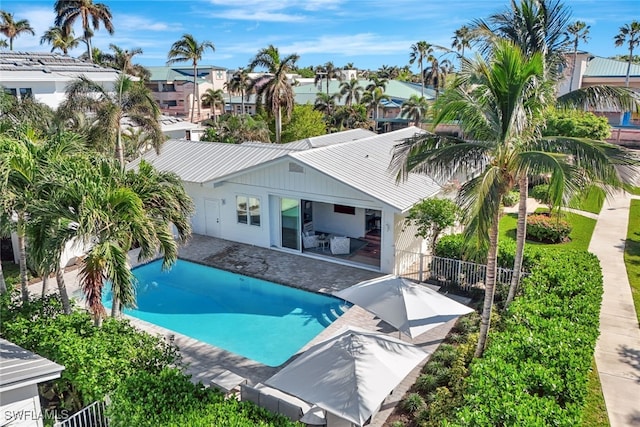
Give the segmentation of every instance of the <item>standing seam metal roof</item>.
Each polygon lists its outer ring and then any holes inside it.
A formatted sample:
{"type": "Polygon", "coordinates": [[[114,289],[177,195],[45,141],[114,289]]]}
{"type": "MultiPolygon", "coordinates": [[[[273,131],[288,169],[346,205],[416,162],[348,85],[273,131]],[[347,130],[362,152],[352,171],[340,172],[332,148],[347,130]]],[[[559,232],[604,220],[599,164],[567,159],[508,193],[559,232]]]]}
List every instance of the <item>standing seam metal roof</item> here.
{"type": "MultiPolygon", "coordinates": [[[[588,62],[584,75],[584,77],[626,77],[628,62],[599,57],[595,57],[588,62]]],[[[630,77],[640,77],[640,65],[631,63],[630,77]]]]}
{"type": "Polygon", "coordinates": [[[0,390],[7,390],[60,377],[60,372],[64,370],[64,366],[58,364],[25,349],[7,340],[0,338],[0,390]]]}

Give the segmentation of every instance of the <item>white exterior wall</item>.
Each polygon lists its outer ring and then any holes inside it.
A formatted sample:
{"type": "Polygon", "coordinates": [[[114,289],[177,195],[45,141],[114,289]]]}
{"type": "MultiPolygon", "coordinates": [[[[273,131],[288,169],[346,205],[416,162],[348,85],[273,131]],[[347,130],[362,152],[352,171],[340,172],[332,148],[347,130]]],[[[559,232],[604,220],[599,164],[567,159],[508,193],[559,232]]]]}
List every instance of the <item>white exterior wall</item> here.
{"type": "Polygon", "coordinates": [[[26,386],[13,389],[0,393],[0,426],[23,427],[43,427],[42,413],[39,400],[37,384],[31,384],[26,386]]]}
{"type": "Polygon", "coordinates": [[[365,209],[380,210],[382,214],[381,225],[382,229],[381,248],[381,272],[393,273],[395,263],[394,258],[395,250],[394,239],[396,211],[365,194],[316,171],[305,167],[303,173],[289,172],[289,161],[284,161],[231,179],[215,186],[211,183],[203,184],[185,183],[186,192],[194,199],[195,211],[192,220],[193,232],[262,247],[270,247],[272,243],[270,228],[270,223],[279,224],[280,217],[272,218],[272,214],[279,215],[279,207],[271,208],[269,204],[271,196],[308,200],[322,203],[313,203],[314,230],[331,231],[354,237],[363,237],[365,230],[365,209]],[[236,199],[238,195],[256,197],[260,200],[261,214],[261,226],[238,223],[236,215],[236,199]],[[207,225],[207,214],[210,222],[212,217],[205,207],[208,199],[208,207],[219,205],[219,227],[212,224],[207,225]],[[333,212],[333,204],[356,206],[355,215],[342,214],[333,212]]]}

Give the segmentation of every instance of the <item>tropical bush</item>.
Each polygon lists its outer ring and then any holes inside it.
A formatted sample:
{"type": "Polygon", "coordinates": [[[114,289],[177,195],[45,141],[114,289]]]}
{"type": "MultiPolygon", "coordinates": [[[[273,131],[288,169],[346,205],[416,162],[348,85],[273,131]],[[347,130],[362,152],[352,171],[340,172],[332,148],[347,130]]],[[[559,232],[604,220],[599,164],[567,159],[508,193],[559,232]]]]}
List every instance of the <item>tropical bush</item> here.
{"type": "Polygon", "coordinates": [[[548,243],[560,243],[568,240],[570,234],[572,229],[568,222],[554,215],[550,216],[542,214],[535,214],[527,216],[527,239],[548,243]]]}
{"type": "Polygon", "coordinates": [[[503,196],[502,201],[503,205],[506,207],[511,207],[516,205],[519,201],[519,192],[515,191],[511,191],[503,196]]]}
{"type": "Polygon", "coordinates": [[[240,402],[235,399],[225,399],[223,394],[214,389],[206,388],[200,383],[192,384],[189,376],[182,373],[179,369],[166,367],[156,374],[141,370],[125,379],[110,397],[110,403],[108,407],[109,425],[113,427],[153,427],[157,426],[176,427],[188,426],[193,427],[227,426],[246,427],[260,426],[265,427],[286,427],[300,425],[291,422],[283,416],[274,414],[249,402],[240,402]]]}
{"type": "Polygon", "coordinates": [[[540,184],[535,186],[530,190],[529,195],[540,203],[544,204],[548,206],[550,211],[553,211],[553,203],[549,195],[549,184],[540,184]]]}
{"type": "Polygon", "coordinates": [[[543,132],[543,136],[560,136],[586,138],[597,140],[603,140],[609,138],[611,134],[611,129],[606,118],[597,116],[592,113],[576,109],[568,110],[549,110],[546,114],[546,128],[543,132]]]}
{"type": "Polygon", "coordinates": [[[495,330],[482,358],[475,359],[469,368],[469,374],[464,387],[464,404],[448,414],[452,425],[540,425],[573,426],[581,424],[588,375],[599,328],[599,314],[602,291],[602,277],[599,262],[593,254],[579,251],[548,251],[542,255],[539,263],[522,283],[523,295],[515,300],[502,320],[501,330],[495,330]]]}

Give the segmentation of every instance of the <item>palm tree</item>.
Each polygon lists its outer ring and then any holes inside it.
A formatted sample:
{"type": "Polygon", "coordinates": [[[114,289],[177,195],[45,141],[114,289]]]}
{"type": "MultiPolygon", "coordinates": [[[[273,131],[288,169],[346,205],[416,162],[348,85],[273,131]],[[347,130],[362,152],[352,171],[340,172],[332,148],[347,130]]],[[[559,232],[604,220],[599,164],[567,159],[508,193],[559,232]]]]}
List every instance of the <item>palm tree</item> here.
{"type": "Polygon", "coordinates": [[[346,96],[345,101],[345,105],[351,106],[355,100],[355,103],[359,103],[364,90],[357,79],[352,79],[347,82],[342,82],[340,85],[340,92],[339,92],[341,96],[346,96]]]}
{"type": "Polygon", "coordinates": [[[626,24],[619,29],[620,32],[614,38],[616,47],[623,46],[626,42],[628,45],[629,53],[629,57],[625,81],[625,87],[629,87],[630,70],[632,61],[634,48],[640,44],[640,22],[634,20],[630,24],[626,24]]]}
{"type": "Polygon", "coordinates": [[[101,22],[109,34],[114,34],[114,29],[111,11],[107,5],[102,3],[93,3],[93,0],[57,0],[54,6],[54,10],[56,14],[55,26],[64,27],[70,33],[73,25],[79,17],[81,21],[83,30],[83,38],[87,46],[87,54],[90,62],[93,62],[93,56],[91,40],[94,34],[93,30],[99,30],[101,22]]]}
{"type": "Polygon", "coordinates": [[[23,33],[29,33],[32,35],[36,35],[33,29],[30,25],[28,20],[24,19],[17,21],[14,20],[14,15],[3,10],[0,10],[0,17],[2,20],[0,23],[0,33],[7,37],[9,40],[9,46],[10,50],[13,50],[13,42],[15,38],[23,33]]]}
{"type": "Polygon", "coordinates": [[[213,42],[205,41],[200,43],[190,34],[184,34],[181,39],[175,42],[168,53],[168,58],[167,65],[173,64],[177,62],[186,62],[191,61],[193,66],[193,93],[191,113],[191,121],[194,122],[194,109],[197,102],[198,117],[200,117],[200,106],[197,82],[197,65],[206,51],[210,49],[213,53],[215,49],[213,42]]]}
{"type": "Polygon", "coordinates": [[[153,146],[152,139],[150,135],[141,128],[128,127],[122,132],[122,136],[125,159],[128,161],[138,158],[143,153],[153,146]]]}
{"type": "Polygon", "coordinates": [[[102,60],[103,64],[121,71],[127,74],[141,78],[143,80],[148,80],[150,73],[144,66],[137,64],[133,64],[133,56],[144,54],[142,48],[135,48],[130,50],[121,48],[114,44],[110,44],[109,48],[115,53],[111,54],[104,54],[102,60]]]}
{"type": "Polygon", "coordinates": [[[329,95],[323,92],[317,92],[314,104],[314,109],[323,113],[328,117],[332,114],[330,113],[335,110],[337,94],[329,95]]]}
{"type": "Polygon", "coordinates": [[[587,42],[589,37],[588,37],[590,26],[584,22],[579,20],[574,23],[568,26],[566,32],[567,37],[571,38],[574,49],[573,63],[570,81],[569,91],[573,90],[573,82],[574,78],[575,70],[577,66],[577,59],[578,47],[580,40],[587,42]]]}
{"type": "Polygon", "coordinates": [[[388,95],[384,93],[382,88],[378,87],[376,88],[372,88],[372,90],[366,90],[362,97],[362,101],[369,109],[373,111],[374,115],[373,119],[376,123],[377,127],[377,121],[379,117],[379,107],[382,101],[391,99],[388,95]]]}
{"type": "Polygon", "coordinates": [[[8,47],[9,46],[6,39],[0,39],[0,49],[3,49],[8,47]]]}
{"type": "Polygon", "coordinates": [[[464,25],[455,31],[453,37],[452,47],[461,52],[460,57],[464,59],[465,57],[465,48],[470,48],[472,39],[472,31],[468,26],[464,25]]]}
{"type": "Polygon", "coordinates": [[[247,141],[253,141],[270,142],[269,133],[269,128],[266,122],[256,117],[244,114],[239,116],[229,116],[218,125],[217,134],[220,139],[220,142],[238,144],[247,141]]]}
{"type": "Polygon", "coordinates": [[[430,61],[430,57],[432,56],[433,50],[432,46],[425,41],[419,41],[411,46],[411,50],[409,63],[414,65],[414,61],[418,63],[421,82],[421,97],[424,97],[424,87],[425,85],[423,64],[425,60],[430,61]]]}
{"type": "Polygon", "coordinates": [[[224,110],[225,101],[224,100],[224,92],[220,89],[215,89],[209,88],[202,97],[202,102],[204,106],[210,106],[211,114],[214,118],[214,122],[217,123],[217,117],[216,110],[218,106],[223,107],[220,109],[224,110]]]}
{"type": "Polygon", "coordinates": [[[438,136],[429,133],[408,140],[396,147],[391,165],[404,177],[410,171],[429,174],[438,179],[445,179],[460,171],[468,172],[480,165],[479,175],[464,184],[460,191],[459,201],[465,213],[467,241],[489,242],[485,283],[485,295],[481,321],[480,335],[475,356],[482,356],[488,335],[496,280],[499,211],[502,198],[515,184],[518,172],[529,167],[541,169],[545,161],[538,153],[528,153],[520,149],[520,141],[533,135],[532,129],[540,109],[538,81],[543,75],[542,57],[537,53],[529,59],[516,47],[506,42],[500,42],[494,49],[490,64],[479,58],[477,63],[464,62],[462,70],[453,87],[446,95],[443,106],[435,120],[435,125],[455,114],[460,118],[466,134],[474,138],[473,142],[438,136]]]}
{"type": "Polygon", "coordinates": [[[245,114],[245,99],[248,95],[247,90],[250,86],[251,82],[248,72],[244,69],[240,67],[233,75],[230,81],[226,83],[227,89],[230,93],[240,94],[241,98],[241,102],[242,114],[245,114]]]}
{"type": "Polygon", "coordinates": [[[77,111],[94,111],[97,125],[91,139],[102,151],[108,152],[115,149],[115,155],[124,169],[125,164],[121,125],[125,118],[142,129],[150,135],[154,148],[158,152],[165,139],[159,123],[159,107],[142,81],[134,81],[126,75],[120,75],[114,84],[114,92],[107,90],[99,84],[83,76],[79,77],[68,85],[66,90],[67,98],[60,108],[65,115],[70,116],[77,111]]]}
{"type": "Polygon", "coordinates": [[[326,80],[326,93],[329,94],[329,85],[331,79],[336,79],[341,82],[342,78],[341,69],[337,67],[330,61],[321,66],[316,68],[316,74],[314,80],[314,84],[317,84],[323,80],[326,80]]]}
{"type": "Polygon", "coordinates": [[[402,104],[401,111],[401,116],[409,119],[416,126],[420,126],[421,121],[425,116],[429,108],[429,105],[425,98],[412,95],[409,99],[402,104]]]}
{"type": "Polygon", "coordinates": [[[40,40],[40,44],[48,43],[52,45],[51,52],[53,52],[57,49],[61,50],[64,55],[68,55],[68,51],[78,46],[81,39],[79,38],[75,38],[73,31],[68,31],[68,29],[64,27],[60,27],[52,26],[43,35],[40,40]]]}
{"type": "Polygon", "coordinates": [[[269,112],[275,119],[275,129],[276,143],[281,143],[282,123],[282,109],[289,118],[292,111],[294,103],[294,97],[293,90],[287,79],[287,73],[293,69],[299,57],[297,54],[291,54],[281,59],[278,49],[271,44],[266,48],[261,49],[248,65],[251,70],[257,67],[261,67],[266,68],[268,73],[261,76],[252,81],[249,90],[254,90],[256,94],[256,104],[258,105],[265,101],[269,112]]]}
{"type": "Polygon", "coordinates": [[[424,80],[425,81],[432,85],[435,91],[435,96],[437,100],[440,92],[440,89],[444,87],[446,82],[446,76],[452,72],[452,65],[450,61],[446,59],[440,62],[437,58],[433,57],[430,66],[423,72],[425,73],[424,80]]]}

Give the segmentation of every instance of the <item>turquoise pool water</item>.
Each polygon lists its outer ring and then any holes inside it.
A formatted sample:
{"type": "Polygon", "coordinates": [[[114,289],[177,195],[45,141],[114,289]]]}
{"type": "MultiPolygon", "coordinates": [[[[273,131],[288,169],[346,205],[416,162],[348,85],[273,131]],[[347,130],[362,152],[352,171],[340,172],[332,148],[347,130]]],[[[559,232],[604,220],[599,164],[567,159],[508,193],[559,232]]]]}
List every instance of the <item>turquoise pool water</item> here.
{"type": "MultiPolygon", "coordinates": [[[[343,313],[342,301],[333,297],[321,295],[181,260],[168,272],[161,272],[161,261],[156,261],[134,269],[134,274],[138,280],[137,291],[138,308],[125,310],[126,314],[177,332],[270,366],[278,366],[283,363],[343,313]]],[[[110,308],[111,293],[108,289],[104,296],[104,305],[110,308]]]]}

